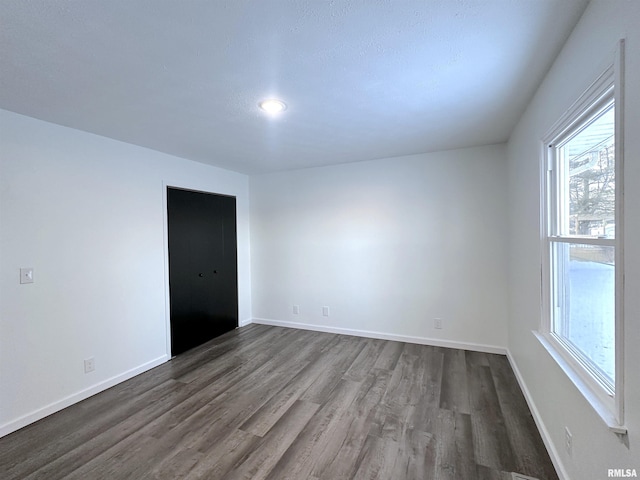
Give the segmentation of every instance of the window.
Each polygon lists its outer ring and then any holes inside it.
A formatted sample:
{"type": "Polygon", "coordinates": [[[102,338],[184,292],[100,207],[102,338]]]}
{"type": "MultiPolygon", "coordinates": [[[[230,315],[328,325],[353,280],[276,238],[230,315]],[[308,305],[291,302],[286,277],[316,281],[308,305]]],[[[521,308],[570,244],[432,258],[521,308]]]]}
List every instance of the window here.
{"type": "Polygon", "coordinates": [[[605,72],[558,122],[544,140],[543,231],[543,314],[542,329],[543,343],[614,431],[623,434],[621,364],[622,302],[622,130],[620,66],[623,52],[620,47],[620,60],[605,72]]]}
{"type": "Polygon", "coordinates": [[[609,394],[613,394],[615,382],[615,224],[615,205],[614,100],[608,96],[604,106],[580,122],[562,138],[550,146],[550,184],[548,249],[550,253],[551,292],[550,331],[560,343],[574,355],[609,394]]]}

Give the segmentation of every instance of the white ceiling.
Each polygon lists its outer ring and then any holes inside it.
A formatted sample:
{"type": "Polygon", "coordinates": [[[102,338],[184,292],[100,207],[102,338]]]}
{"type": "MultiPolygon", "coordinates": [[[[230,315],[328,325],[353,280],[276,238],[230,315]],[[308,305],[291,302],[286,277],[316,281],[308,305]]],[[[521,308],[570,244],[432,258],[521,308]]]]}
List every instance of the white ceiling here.
{"type": "Polygon", "coordinates": [[[40,0],[3,0],[0,4],[0,108],[248,174],[388,157],[504,142],[587,4],[585,0],[40,0]],[[288,103],[287,112],[273,119],[258,110],[257,102],[273,95],[288,103]]]}

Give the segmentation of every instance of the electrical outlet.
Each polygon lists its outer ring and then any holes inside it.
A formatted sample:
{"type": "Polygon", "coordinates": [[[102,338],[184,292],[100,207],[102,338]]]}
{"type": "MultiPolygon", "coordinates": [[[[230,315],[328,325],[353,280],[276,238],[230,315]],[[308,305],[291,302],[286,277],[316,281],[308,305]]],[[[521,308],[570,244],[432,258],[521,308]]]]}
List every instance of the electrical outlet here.
{"type": "Polygon", "coordinates": [[[442,329],[442,319],[440,318],[435,318],[434,321],[434,328],[437,329],[442,329]]]}
{"type": "Polygon", "coordinates": [[[570,456],[572,456],[572,450],[573,446],[572,439],[572,435],[568,427],[565,427],[565,447],[566,453],[570,456]]]}
{"type": "Polygon", "coordinates": [[[95,361],[94,357],[90,357],[92,358],[85,359],[84,362],[84,372],[87,373],[93,372],[95,369],[95,361]]]}
{"type": "Polygon", "coordinates": [[[293,305],[293,314],[298,315],[300,313],[300,309],[299,305],[293,305]]]}
{"type": "Polygon", "coordinates": [[[330,316],[330,311],[329,306],[323,306],[322,308],[322,312],[323,316],[328,317],[330,316]]]}

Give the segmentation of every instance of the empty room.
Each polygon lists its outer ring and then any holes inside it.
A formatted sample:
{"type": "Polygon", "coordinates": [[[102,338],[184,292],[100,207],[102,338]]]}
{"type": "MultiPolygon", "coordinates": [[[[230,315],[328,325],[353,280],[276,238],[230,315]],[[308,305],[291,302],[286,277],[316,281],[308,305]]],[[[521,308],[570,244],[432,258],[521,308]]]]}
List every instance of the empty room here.
{"type": "Polygon", "coordinates": [[[165,479],[596,480],[640,475],[640,156],[640,2],[636,0],[4,0],[0,2],[0,479],[165,479]]]}

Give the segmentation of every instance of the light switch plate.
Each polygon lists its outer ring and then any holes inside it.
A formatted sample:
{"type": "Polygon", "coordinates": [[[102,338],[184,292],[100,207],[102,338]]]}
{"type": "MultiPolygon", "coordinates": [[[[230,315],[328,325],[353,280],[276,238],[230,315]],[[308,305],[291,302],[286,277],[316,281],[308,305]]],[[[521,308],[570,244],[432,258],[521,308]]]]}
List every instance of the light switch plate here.
{"type": "Polygon", "coordinates": [[[26,268],[20,268],[20,282],[21,284],[25,284],[34,283],[34,274],[33,269],[32,267],[28,267],[26,268]]]}

